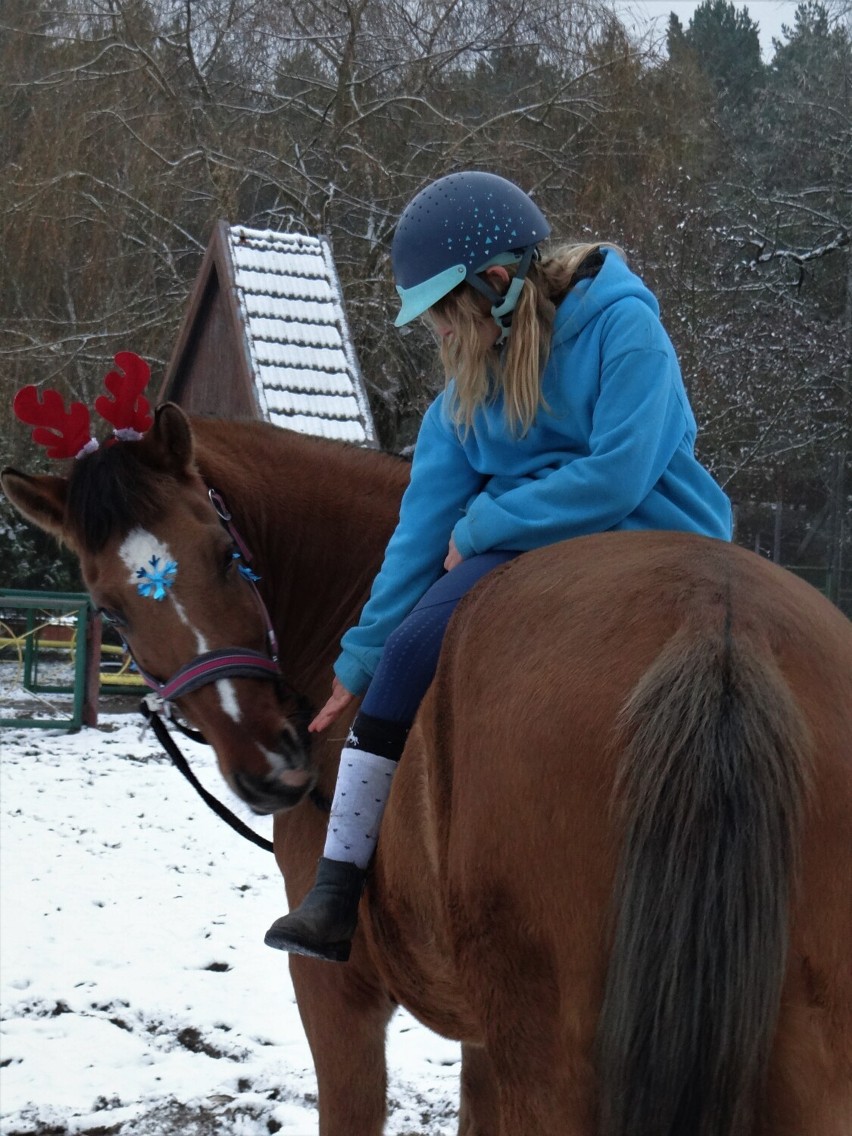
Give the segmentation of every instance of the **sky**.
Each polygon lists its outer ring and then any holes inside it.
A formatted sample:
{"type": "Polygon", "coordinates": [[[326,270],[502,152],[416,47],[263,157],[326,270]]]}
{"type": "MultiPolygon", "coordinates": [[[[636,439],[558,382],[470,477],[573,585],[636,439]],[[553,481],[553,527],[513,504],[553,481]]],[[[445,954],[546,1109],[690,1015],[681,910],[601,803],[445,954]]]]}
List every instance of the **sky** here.
{"type": "MultiPolygon", "coordinates": [[[[799,0],[733,0],[736,9],[747,8],[750,17],[758,25],[763,62],[770,62],[773,53],[772,38],[782,39],[782,24],[792,26],[799,0]]],[[[670,12],[675,12],[685,29],[700,0],[615,0],[618,7],[631,14],[638,27],[652,26],[664,39],[670,12]]]]}
{"type": "MultiPolygon", "coordinates": [[[[268,923],[286,911],[282,881],[271,855],[231,831],[206,807],[165,757],[151,734],[141,738],[139,714],[106,713],[97,727],[72,734],[49,729],[0,728],[0,1135],[59,1132],[77,1136],[106,1131],[122,1136],[317,1136],[314,1072],[295,1002],[285,955],[262,945],[268,923]]],[[[460,1046],[431,1033],[400,1010],[389,1029],[390,1108],[386,1136],[450,1136],[455,1133],[460,1046]]],[[[200,779],[223,797],[228,793],[207,748],[180,741],[200,779]]],[[[23,693],[0,664],[2,717],[23,717],[23,693]]],[[[272,822],[262,817],[254,826],[269,836],[272,822]]]]}

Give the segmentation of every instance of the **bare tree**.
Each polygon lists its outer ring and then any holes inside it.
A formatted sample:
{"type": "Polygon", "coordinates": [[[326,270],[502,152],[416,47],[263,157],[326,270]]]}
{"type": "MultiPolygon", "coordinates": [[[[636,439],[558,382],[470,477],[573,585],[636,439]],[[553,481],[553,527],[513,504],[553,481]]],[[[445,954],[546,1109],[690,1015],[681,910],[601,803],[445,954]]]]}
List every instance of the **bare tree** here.
{"type": "Polygon", "coordinates": [[[426,391],[423,333],[388,333],[393,297],[387,258],[391,229],[403,205],[424,182],[455,167],[484,166],[512,176],[538,195],[555,220],[574,217],[586,170],[608,146],[606,117],[617,117],[619,91],[614,62],[593,54],[612,18],[603,10],[562,0],[321,0],[272,6],[250,0],[77,0],[60,14],[48,3],[31,5],[16,1],[1,44],[6,100],[20,109],[2,143],[11,157],[0,196],[6,281],[0,339],[9,384],[45,380],[62,368],[73,392],[83,395],[114,348],[131,344],[155,359],[166,359],[194,269],[218,216],[279,229],[297,228],[331,235],[365,370],[385,438],[390,444],[409,433],[426,391]]]}

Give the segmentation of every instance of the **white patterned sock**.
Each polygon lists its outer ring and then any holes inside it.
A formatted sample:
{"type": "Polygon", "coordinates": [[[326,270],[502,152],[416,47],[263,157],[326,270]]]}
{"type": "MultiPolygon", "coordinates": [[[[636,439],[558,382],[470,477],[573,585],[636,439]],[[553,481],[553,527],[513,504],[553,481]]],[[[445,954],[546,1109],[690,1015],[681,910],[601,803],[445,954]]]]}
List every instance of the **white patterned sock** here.
{"type": "Polygon", "coordinates": [[[398,762],[361,750],[345,747],[341,754],[340,766],[331,810],[323,855],[329,859],[352,863],[361,868],[367,867],[375,849],[382,817],[398,762]]]}

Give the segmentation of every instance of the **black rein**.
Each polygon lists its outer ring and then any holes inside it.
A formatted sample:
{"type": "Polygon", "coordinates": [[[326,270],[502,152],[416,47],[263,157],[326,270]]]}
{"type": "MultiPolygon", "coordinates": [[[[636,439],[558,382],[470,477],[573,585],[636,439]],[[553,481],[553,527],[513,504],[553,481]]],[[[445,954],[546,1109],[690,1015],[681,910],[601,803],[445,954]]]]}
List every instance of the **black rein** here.
{"type": "MultiPolygon", "coordinates": [[[[274,852],[274,845],[248,826],[222,802],[207,790],[200,782],[170,734],[160,714],[149,706],[144,698],[139,706],[141,712],[153,729],[158,740],[176,767],[210,808],[235,831],[265,851],[274,852]]],[[[178,726],[194,739],[204,741],[202,735],[178,726]]]]}

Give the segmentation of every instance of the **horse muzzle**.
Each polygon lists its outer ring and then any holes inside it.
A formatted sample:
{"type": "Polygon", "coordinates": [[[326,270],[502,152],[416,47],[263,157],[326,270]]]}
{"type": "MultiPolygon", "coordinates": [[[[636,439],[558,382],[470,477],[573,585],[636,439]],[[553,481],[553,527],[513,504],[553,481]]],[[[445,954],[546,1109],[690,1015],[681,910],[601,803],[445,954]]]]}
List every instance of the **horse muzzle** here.
{"type": "Polygon", "coordinates": [[[257,815],[268,815],[294,808],[311,792],[315,785],[315,774],[309,770],[287,770],[260,776],[237,771],[229,780],[234,791],[249,808],[257,815]]]}
{"type": "Polygon", "coordinates": [[[232,766],[228,780],[239,797],[257,814],[266,815],[296,807],[315,786],[316,776],[310,761],[309,738],[288,724],[281,731],[274,749],[255,743],[262,754],[267,769],[260,773],[232,766]]]}

